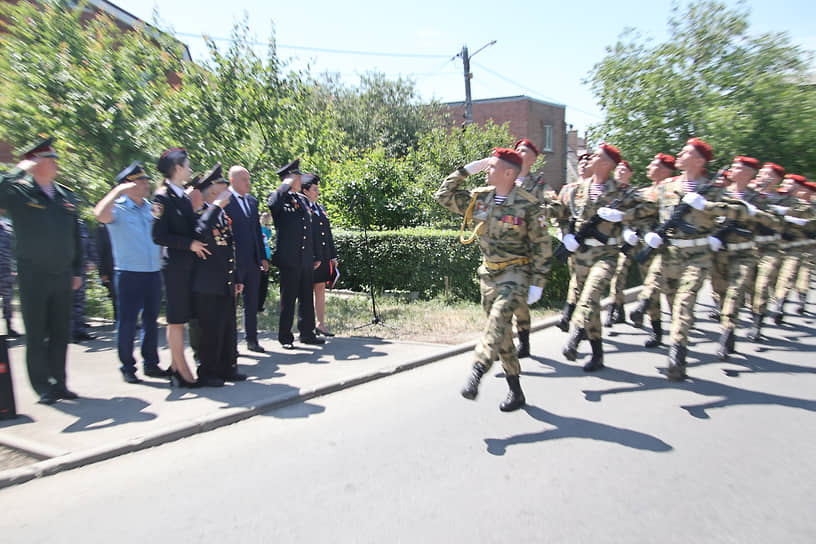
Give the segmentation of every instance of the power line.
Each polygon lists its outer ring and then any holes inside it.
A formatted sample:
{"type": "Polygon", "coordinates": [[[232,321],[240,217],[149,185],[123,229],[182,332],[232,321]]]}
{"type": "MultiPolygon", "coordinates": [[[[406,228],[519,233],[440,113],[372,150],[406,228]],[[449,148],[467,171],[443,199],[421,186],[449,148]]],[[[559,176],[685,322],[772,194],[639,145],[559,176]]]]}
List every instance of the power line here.
{"type": "MultiPolygon", "coordinates": [[[[350,50],[323,48],[282,44],[277,43],[276,48],[299,50],[335,54],[340,54],[364,56],[371,56],[403,58],[447,59],[449,55],[435,54],[424,54],[402,53],[350,50]]],[[[232,38],[218,37],[207,35],[177,32],[176,35],[184,37],[189,37],[203,39],[207,39],[218,42],[228,42],[233,41],[232,38]]],[[[269,42],[263,42],[252,40],[248,40],[249,45],[267,46],[269,42]]]]}

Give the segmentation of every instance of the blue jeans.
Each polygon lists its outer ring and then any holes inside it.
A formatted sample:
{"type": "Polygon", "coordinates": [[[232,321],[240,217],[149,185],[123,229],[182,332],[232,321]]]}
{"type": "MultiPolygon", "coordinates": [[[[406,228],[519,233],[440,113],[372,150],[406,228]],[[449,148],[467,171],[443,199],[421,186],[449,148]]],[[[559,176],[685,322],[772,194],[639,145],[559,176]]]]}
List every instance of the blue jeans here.
{"type": "Polygon", "coordinates": [[[144,369],[157,368],[159,361],[157,348],[158,336],[157,319],[160,309],[162,293],[162,279],[160,271],[147,272],[115,271],[115,288],[118,304],[117,341],[119,358],[122,364],[120,368],[122,372],[135,372],[136,361],[133,356],[134,338],[138,316],[140,312],[142,322],[140,343],[144,369]]]}

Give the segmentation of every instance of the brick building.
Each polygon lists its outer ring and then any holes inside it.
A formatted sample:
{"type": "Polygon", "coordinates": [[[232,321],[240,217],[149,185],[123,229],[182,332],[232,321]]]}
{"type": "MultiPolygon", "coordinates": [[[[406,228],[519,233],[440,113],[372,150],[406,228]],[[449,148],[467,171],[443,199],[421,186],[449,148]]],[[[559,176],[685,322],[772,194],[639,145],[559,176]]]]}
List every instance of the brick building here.
{"type": "MultiPolygon", "coordinates": [[[[482,124],[490,120],[497,124],[509,123],[509,129],[514,138],[528,138],[539,148],[546,162],[540,171],[546,181],[556,190],[562,186],[567,175],[567,129],[565,121],[565,106],[523,96],[517,96],[477,100],[472,100],[473,123],[482,124]]],[[[465,102],[451,102],[444,104],[457,124],[464,120],[465,102]]]]}
{"type": "MultiPolygon", "coordinates": [[[[105,0],[87,0],[87,5],[81,19],[86,21],[98,13],[104,13],[111,17],[120,29],[126,30],[138,27],[144,29],[151,37],[157,37],[161,31],[112,3],[105,0]]],[[[0,140],[0,163],[15,163],[19,158],[14,156],[12,146],[7,142],[0,140]]],[[[168,81],[173,84],[180,84],[180,79],[177,73],[172,72],[167,74],[168,81]]],[[[189,50],[185,44],[179,42],[183,47],[183,57],[185,61],[191,61],[189,50]]],[[[8,22],[0,17],[0,32],[4,32],[8,22]]],[[[0,3],[16,4],[21,0],[0,0],[0,3]]],[[[69,3],[72,9],[79,3],[75,0],[69,3]]]]}

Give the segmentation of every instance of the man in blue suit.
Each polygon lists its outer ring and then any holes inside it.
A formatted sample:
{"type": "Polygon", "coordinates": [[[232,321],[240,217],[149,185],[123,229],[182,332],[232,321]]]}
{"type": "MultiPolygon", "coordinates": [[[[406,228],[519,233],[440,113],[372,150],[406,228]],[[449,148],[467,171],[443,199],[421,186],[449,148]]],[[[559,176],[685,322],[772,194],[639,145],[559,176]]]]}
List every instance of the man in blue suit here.
{"type": "Polygon", "coordinates": [[[257,337],[257,314],[261,275],[261,271],[268,271],[268,264],[263,243],[257,200],[250,193],[250,174],[246,168],[235,164],[229,170],[228,175],[230,183],[229,191],[233,194],[224,210],[232,221],[232,228],[236,252],[237,268],[242,276],[237,281],[243,285],[244,328],[247,347],[250,351],[264,353],[265,349],[259,345],[257,337]]]}

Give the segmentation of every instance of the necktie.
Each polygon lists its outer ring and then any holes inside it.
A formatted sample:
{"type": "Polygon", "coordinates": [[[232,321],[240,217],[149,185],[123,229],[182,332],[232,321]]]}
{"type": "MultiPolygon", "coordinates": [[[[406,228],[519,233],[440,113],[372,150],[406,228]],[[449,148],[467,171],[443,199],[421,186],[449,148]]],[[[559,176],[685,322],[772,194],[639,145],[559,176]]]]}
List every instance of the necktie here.
{"type": "Polygon", "coordinates": [[[246,201],[244,196],[238,196],[239,200],[240,206],[245,215],[245,216],[249,217],[249,213],[248,204],[246,201]]]}
{"type": "Polygon", "coordinates": [[[319,208],[317,204],[313,203],[312,205],[312,209],[315,215],[319,216],[320,214],[319,208]]]}

